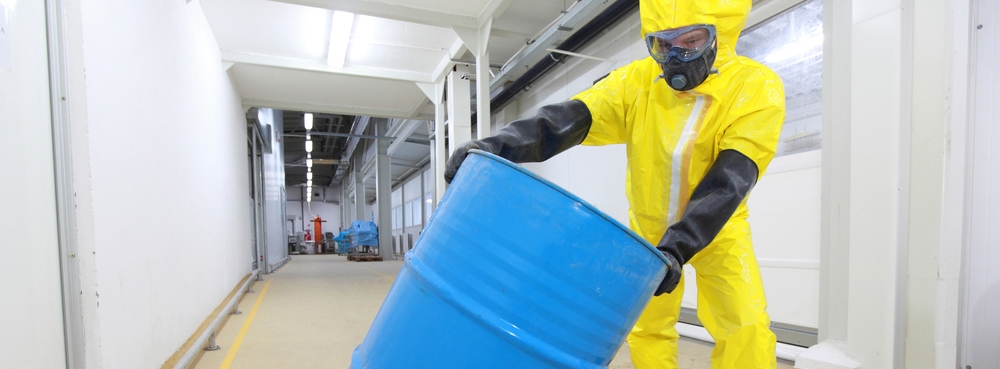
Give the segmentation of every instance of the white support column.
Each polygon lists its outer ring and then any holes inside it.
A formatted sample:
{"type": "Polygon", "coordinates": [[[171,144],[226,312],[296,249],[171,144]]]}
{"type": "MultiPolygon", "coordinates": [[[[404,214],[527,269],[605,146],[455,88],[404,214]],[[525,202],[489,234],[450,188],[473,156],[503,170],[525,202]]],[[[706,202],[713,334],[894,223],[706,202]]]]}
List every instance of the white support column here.
{"type": "MultiPolygon", "coordinates": [[[[430,172],[425,170],[421,172],[420,177],[420,200],[419,202],[420,206],[419,210],[420,212],[421,225],[422,229],[426,228],[427,220],[425,209],[427,199],[426,194],[427,190],[425,186],[426,182],[425,176],[431,175],[430,172]]],[[[418,209],[414,209],[416,212],[418,209]]]]}
{"type": "MultiPolygon", "coordinates": [[[[376,222],[379,228],[378,237],[379,249],[379,253],[385,261],[393,257],[391,211],[392,207],[391,192],[391,177],[390,158],[388,154],[389,141],[385,140],[375,140],[376,148],[376,195],[378,206],[378,218],[376,222]]],[[[386,136],[388,129],[388,119],[384,118],[373,118],[376,123],[376,136],[386,136]]]]}
{"type": "MultiPolygon", "coordinates": [[[[399,187],[401,203],[401,212],[400,216],[401,234],[406,235],[406,229],[410,220],[406,216],[405,210],[407,205],[405,183],[404,181],[399,187]]],[[[400,246],[400,252],[403,251],[401,243],[400,246]]],[[[391,192],[391,185],[390,190],[391,192]]]]}
{"type": "Polygon", "coordinates": [[[820,344],[809,349],[797,359],[796,368],[882,368],[905,367],[899,354],[906,342],[901,324],[905,324],[905,274],[906,270],[909,188],[910,139],[909,102],[912,41],[907,43],[913,14],[906,12],[912,5],[911,0],[893,0],[874,6],[862,0],[844,1],[824,1],[824,101],[820,311],[820,344]],[[877,41],[869,35],[880,34],[877,41]]]}
{"type": "Polygon", "coordinates": [[[491,79],[489,67],[489,58],[488,45],[492,24],[493,18],[489,18],[477,29],[466,29],[455,27],[453,28],[465,44],[468,49],[472,51],[476,59],[477,123],[477,139],[482,139],[488,137],[490,133],[491,110],[490,105],[490,83],[491,79]]]}
{"type": "Polygon", "coordinates": [[[448,131],[448,152],[453,152],[456,147],[471,140],[471,111],[470,82],[468,76],[468,72],[465,66],[456,66],[454,70],[448,75],[447,80],[448,85],[447,94],[448,117],[450,118],[450,125],[448,131]]]}
{"type": "MultiPolygon", "coordinates": [[[[446,143],[446,131],[445,127],[446,115],[446,106],[442,102],[435,105],[434,142],[432,149],[434,153],[433,164],[434,172],[434,183],[433,208],[436,209],[446,189],[446,183],[444,179],[447,158],[446,143]]],[[[437,89],[439,96],[444,94],[444,83],[442,82],[437,84],[437,89]]]]}
{"type": "Polygon", "coordinates": [[[344,230],[348,229],[351,224],[350,214],[351,208],[351,202],[349,190],[347,181],[342,181],[341,188],[341,223],[341,229],[344,230]]]}
{"type": "MultiPolygon", "coordinates": [[[[895,363],[897,367],[931,367],[939,369],[970,366],[974,368],[988,367],[990,360],[977,362],[958,356],[958,340],[962,290],[960,281],[963,253],[963,244],[966,229],[963,224],[966,212],[965,194],[966,178],[978,178],[976,174],[966,173],[967,161],[976,156],[966,154],[968,149],[967,132],[975,123],[968,109],[970,81],[980,81],[970,75],[973,32],[980,43],[984,35],[975,25],[986,23],[992,25],[992,32],[996,33],[996,22],[971,23],[972,5],[977,2],[969,0],[913,0],[912,40],[920,40],[912,43],[912,111],[909,186],[910,190],[909,225],[905,304],[905,347],[903,361],[895,363]]],[[[1000,343],[994,340],[992,348],[975,350],[995,359],[1000,343]]],[[[973,327],[998,327],[966,316],[963,320],[973,327]]],[[[978,71],[987,71],[993,69],[976,62],[978,71]]]]}
{"type": "Polygon", "coordinates": [[[846,276],[849,270],[848,253],[850,229],[849,218],[850,180],[851,124],[833,124],[837,122],[851,122],[851,85],[852,3],[848,1],[824,1],[823,24],[825,37],[824,54],[830,56],[823,59],[823,77],[825,93],[823,97],[822,158],[822,178],[821,251],[819,321],[819,342],[827,340],[847,341],[848,286],[846,276]],[[831,57],[842,54],[841,58],[831,57]]]}
{"type": "Polygon", "coordinates": [[[444,100],[444,93],[445,81],[441,81],[433,84],[427,84],[417,83],[418,87],[424,92],[435,106],[435,120],[433,125],[430,148],[431,166],[431,172],[433,175],[434,186],[432,198],[434,208],[435,209],[445,190],[446,184],[444,180],[444,174],[447,157],[445,145],[446,141],[445,133],[446,107],[444,100]]]}
{"type": "Polygon", "coordinates": [[[365,215],[365,205],[366,201],[365,194],[365,187],[363,181],[363,176],[362,169],[364,165],[364,154],[367,150],[355,150],[354,159],[354,172],[355,188],[354,192],[355,196],[355,220],[364,220],[368,218],[365,215]]]}

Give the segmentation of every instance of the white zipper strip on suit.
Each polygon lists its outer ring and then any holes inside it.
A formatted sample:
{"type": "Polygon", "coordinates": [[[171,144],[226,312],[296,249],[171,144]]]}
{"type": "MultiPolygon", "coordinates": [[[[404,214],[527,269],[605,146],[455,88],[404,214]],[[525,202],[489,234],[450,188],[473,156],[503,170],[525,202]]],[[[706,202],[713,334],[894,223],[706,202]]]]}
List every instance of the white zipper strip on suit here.
{"type": "Polygon", "coordinates": [[[675,147],[672,155],[671,178],[671,183],[667,222],[668,226],[673,224],[679,219],[680,215],[678,212],[683,159],[684,151],[689,141],[696,135],[694,129],[701,114],[704,104],[704,96],[697,96],[694,105],[685,125],[684,130],[675,147]]]}

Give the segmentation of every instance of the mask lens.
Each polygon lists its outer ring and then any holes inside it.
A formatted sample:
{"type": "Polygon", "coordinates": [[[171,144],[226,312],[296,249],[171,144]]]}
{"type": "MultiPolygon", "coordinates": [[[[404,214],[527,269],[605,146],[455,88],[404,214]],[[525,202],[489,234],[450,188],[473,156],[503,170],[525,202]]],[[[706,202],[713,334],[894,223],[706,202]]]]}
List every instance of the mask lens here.
{"type": "Polygon", "coordinates": [[[714,27],[705,25],[701,26],[693,26],[647,34],[646,40],[650,55],[659,63],[664,63],[671,57],[675,57],[683,61],[689,61],[695,59],[701,55],[711,46],[714,41],[714,27]]]}

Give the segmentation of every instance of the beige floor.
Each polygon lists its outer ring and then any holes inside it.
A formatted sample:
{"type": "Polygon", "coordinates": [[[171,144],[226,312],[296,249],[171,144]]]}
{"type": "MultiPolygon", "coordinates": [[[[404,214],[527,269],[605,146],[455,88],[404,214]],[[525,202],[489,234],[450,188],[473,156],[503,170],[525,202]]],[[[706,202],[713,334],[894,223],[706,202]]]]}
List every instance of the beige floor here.
{"type": "MultiPolygon", "coordinates": [[[[402,264],[399,260],[380,262],[348,262],[345,257],[333,255],[294,255],[292,261],[277,272],[266,276],[253,287],[254,292],[246,295],[239,304],[242,314],[231,316],[218,333],[216,342],[222,348],[217,351],[204,351],[193,368],[222,368],[227,355],[232,358],[230,369],[309,368],[348,368],[352,350],[361,342],[402,264]],[[234,351],[234,343],[239,337],[241,341],[234,351]],[[254,318],[246,325],[247,320],[252,314],[254,318]]],[[[682,339],[680,343],[680,368],[710,368],[709,359],[712,346],[699,341],[682,339]]],[[[633,368],[625,344],[611,363],[610,369],[633,368]]],[[[778,368],[793,368],[787,362],[779,362],[778,368]]]]}

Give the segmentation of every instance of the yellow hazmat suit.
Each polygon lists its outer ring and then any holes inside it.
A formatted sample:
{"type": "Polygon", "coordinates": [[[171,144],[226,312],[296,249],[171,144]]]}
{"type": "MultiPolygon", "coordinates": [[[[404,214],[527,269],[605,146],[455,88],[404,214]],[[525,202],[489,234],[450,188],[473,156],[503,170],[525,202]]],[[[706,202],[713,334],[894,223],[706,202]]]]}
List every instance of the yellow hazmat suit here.
{"type": "MultiPolygon", "coordinates": [[[[783,85],[775,72],[751,59],[735,55],[735,45],[751,8],[751,0],[641,0],[640,7],[643,34],[698,24],[715,25],[719,49],[713,66],[718,70],[692,91],[677,92],[660,79],[661,67],[651,57],[636,61],[614,72],[591,88],[572,98],[584,102],[592,115],[592,123],[583,145],[626,144],[628,160],[626,184],[631,228],[652,244],[657,245],[667,228],[681,217],[694,189],[723,150],[736,150],[757,164],[759,179],[775,153],[785,112],[783,85]]],[[[775,335],[770,331],[764,292],[747,222],[748,213],[744,201],[712,242],[688,261],[697,270],[698,300],[698,317],[717,343],[712,354],[712,368],[775,368],[775,335]]],[[[684,279],[674,292],[653,298],[628,337],[633,362],[637,368],[677,368],[677,335],[674,327],[679,315],[684,279]]]]}

